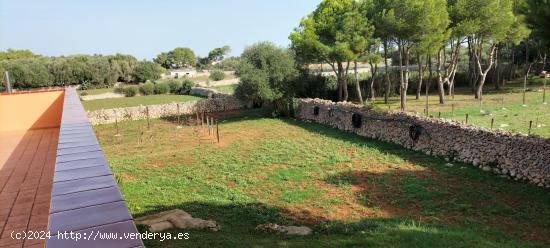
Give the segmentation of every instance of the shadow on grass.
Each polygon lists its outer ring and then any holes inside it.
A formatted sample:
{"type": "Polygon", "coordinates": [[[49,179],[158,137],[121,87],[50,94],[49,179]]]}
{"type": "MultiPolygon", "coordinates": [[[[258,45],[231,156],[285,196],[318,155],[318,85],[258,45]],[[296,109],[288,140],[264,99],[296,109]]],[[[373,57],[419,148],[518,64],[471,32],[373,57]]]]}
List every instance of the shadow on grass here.
{"type": "MultiPolygon", "coordinates": [[[[257,225],[267,223],[290,224],[287,210],[268,206],[261,203],[255,203],[237,204],[233,203],[221,204],[202,202],[191,202],[170,206],[154,206],[155,211],[159,211],[178,208],[190,213],[193,217],[218,221],[221,229],[217,232],[205,230],[190,230],[186,231],[174,229],[167,231],[174,235],[180,232],[187,232],[191,235],[189,240],[170,240],[162,242],[158,240],[144,240],[146,247],[513,247],[519,244],[508,239],[498,240],[490,240],[477,233],[466,230],[443,226],[422,224],[413,220],[400,218],[367,218],[354,222],[325,221],[320,225],[313,227],[314,233],[309,236],[289,236],[271,233],[261,233],[254,230],[257,225]]],[[[138,229],[145,230],[144,226],[138,229]]]]}
{"type": "MultiPolygon", "coordinates": [[[[410,150],[399,145],[361,136],[333,128],[329,126],[316,123],[304,122],[299,120],[287,118],[280,118],[287,124],[299,127],[309,132],[313,135],[320,135],[340,140],[359,147],[366,146],[378,150],[381,154],[397,156],[401,160],[410,162],[423,167],[431,169],[445,176],[454,177],[461,179],[471,185],[471,183],[478,183],[483,184],[484,190],[511,193],[529,200],[543,203],[550,207],[550,191],[544,189],[527,183],[519,182],[505,178],[490,172],[485,172],[467,163],[457,162],[452,162],[452,167],[446,166],[447,162],[444,157],[430,156],[418,151],[410,150]]],[[[408,135],[408,133],[403,133],[403,135],[408,135]]]]}
{"type": "MultiPolygon", "coordinates": [[[[477,222],[473,225],[480,224],[478,228],[465,227],[459,228],[460,224],[453,225],[440,222],[419,222],[417,218],[412,218],[400,216],[384,218],[363,218],[359,220],[347,222],[328,220],[306,211],[300,212],[298,216],[287,209],[258,202],[241,203],[230,200],[209,202],[187,202],[171,205],[146,206],[141,215],[177,208],[184,210],[198,218],[216,220],[221,226],[221,232],[199,231],[190,231],[190,240],[173,240],[161,242],[157,240],[145,240],[146,247],[345,247],[528,247],[533,245],[526,243],[521,243],[519,235],[508,235],[477,222]],[[286,224],[297,224],[296,220],[317,219],[319,224],[311,226],[315,231],[314,235],[305,237],[292,237],[274,234],[257,233],[254,228],[259,224],[271,223],[286,224]]],[[[544,217],[548,206],[548,193],[533,186],[506,180],[464,164],[456,163],[454,168],[445,167],[443,159],[429,156],[395,145],[347,133],[324,125],[303,122],[287,118],[281,118],[284,122],[301,128],[315,135],[320,135],[344,141],[355,146],[367,146],[377,149],[381,154],[392,155],[428,168],[432,168],[445,176],[445,180],[432,180],[427,173],[422,180],[417,180],[418,172],[396,168],[392,172],[377,174],[369,174],[363,171],[356,173],[344,172],[328,176],[324,181],[334,185],[346,184],[363,187],[361,193],[354,196],[367,207],[373,207],[372,203],[366,202],[362,198],[369,185],[364,183],[378,180],[386,185],[378,190],[398,190],[396,195],[386,194],[387,197],[402,196],[400,208],[406,208],[410,199],[424,204],[422,210],[432,211],[422,215],[429,216],[464,211],[469,219],[486,218],[489,208],[492,212],[490,218],[506,215],[516,215],[524,220],[513,228],[518,229],[534,229],[540,226],[540,222],[532,225],[528,224],[544,217]],[[528,206],[516,205],[517,210],[494,205],[501,202],[499,196],[503,192],[512,194],[522,202],[526,202],[528,206]],[[446,184],[450,182],[461,184],[456,192],[447,190],[433,191],[430,187],[446,184]],[[433,205],[425,204],[437,198],[452,200],[454,205],[433,205]],[[489,205],[479,210],[470,203],[490,198],[489,205]],[[396,185],[391,180],[385,181],[386,177],[406,177],[396,185]],[[460,169],[463,164],[466,169],[460,169]]],[[[265,118],[265,115],[252,112],[248,115],[232,117],[223,120],[227,123],[265,118]]],[[[541,230],[545,230],[544,224],[541,230]]]]}
{"type": "Polygon", "coordinates": [[[383,172],[372,172],[367,169],[351,170],[327,176],[324,182],[339,186],[357,186],[361,189],[355,196],[360,203],[367,207],[379,207],[381,202],[392,203],[381,206],[386,207],[393,205],[394,210],[385,209],[391,213],[412,216],[420,216],[442,220],[449,218],[448,223],[462,223],[472,230],[478,230],[486,235],[491,232],[497,235],[513,234],[516,238],[530,236],[540,244],[550,241],[545,236],[549,222],[545,218],[550,212],[550,192],[540,187],[503,178],[491,173],[482,171],[466,163],[452,162],[450,167],[443,157],[429,156],[417,151],[412,151],[398,145],[372,139],[335,129],[325,125],[304,122],[291,119],[282,119],[287,123],[307,130],[313,135],[320,135],[344,141],[356,146],[366,146],[374,148],[383,154],[396,156],[400,159],[425,168],[425,170],[412,171],[401,168],[397,164],[383,172]]]}

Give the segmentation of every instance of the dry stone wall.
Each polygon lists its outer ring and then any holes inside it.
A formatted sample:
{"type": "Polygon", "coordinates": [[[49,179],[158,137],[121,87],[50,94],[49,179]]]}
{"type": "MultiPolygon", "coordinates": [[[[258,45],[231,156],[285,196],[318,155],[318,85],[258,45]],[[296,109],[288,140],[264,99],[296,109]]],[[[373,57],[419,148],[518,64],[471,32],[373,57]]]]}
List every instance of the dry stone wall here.
{"type": "Polygon", "coordinates": [[[332,126],[339,129],[355,133],[359,135],[398,144],[410,149],[421,151],[429,155],[443,156],[455,161],[471,163],[475,166],[484,170],[504,175],[519,181],[525,181],[546,188],[550,188],[550,140],[542,138],[465,125],[458,122],[404,113],[384,113],[365,108],[359,105],[348,103],[334,103],[330,101],[318,99],[299,99],[295,113],[298,118],[332,126]]]}
{"type": "Polygon", "coordinates": [[[190,95],[200,96],[205,97],[211,97],[214,95],[218,94],[220,93],[216,90],[211,88],[197,87],[192,87],[190,91],[190,95]]]}
{"type": "Polygon", "coordinates": [[[194,101],[185,102],[143,106],[130,107],[122,108],[104,109],[89,111],[87,113],[88,118],[93,125],[113,123],[117,121],[139,120],[147,118],[147,110],[149,113],[149,118],[159,118],[163,117],[174,116],[178,114],[183,115],[189,115],[197,112],[218,112],[232,110],[241,109],[246,107],[246,103],[232,96],[224,94],[213,94],[211,98],[194,101]]]}

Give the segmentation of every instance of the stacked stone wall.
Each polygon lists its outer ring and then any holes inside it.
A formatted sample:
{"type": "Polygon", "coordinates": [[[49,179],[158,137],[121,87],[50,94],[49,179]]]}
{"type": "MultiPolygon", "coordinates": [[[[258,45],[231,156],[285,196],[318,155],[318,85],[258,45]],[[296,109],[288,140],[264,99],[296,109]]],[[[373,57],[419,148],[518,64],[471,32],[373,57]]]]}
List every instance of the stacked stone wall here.
{"type": "Polygon", "coordinates": [[[550,140],[544,138],[529,136],[467,125],[458,122],[404,113],[384,113],[349,103],[335,103],[330,101],[318,99],[299,99],[295,111],[296,117],[307,121],[311,121],[332,126],[339,129],[355,133],[361,136],[372,138],[398,144],[410,149],[421,151],[430,155],[447,157],[451,160],[470,163],[484,170],[504,175],[519,181],[525,181],[546,188],[550,188],[550,140]],[[355,123],[351,120],[355,118],[355,123]]]}
{"type": "Polygon", "coordinates": [[[193,101],[155,105],[140,106],[108,109],[101,109],[87,112],[88,118],[93,125],[113,123],[117,121],[139,120],[147,118],[147,111],[149,114],[149,118],[157,118],[173,116],[178,114],[183,115],[189,115],[197,113],[197,112],[202,113],[218,112],[241,109],[246,107],[246,103],[232,96],[224,94],[213,94],[211,98],[193,101]]]}

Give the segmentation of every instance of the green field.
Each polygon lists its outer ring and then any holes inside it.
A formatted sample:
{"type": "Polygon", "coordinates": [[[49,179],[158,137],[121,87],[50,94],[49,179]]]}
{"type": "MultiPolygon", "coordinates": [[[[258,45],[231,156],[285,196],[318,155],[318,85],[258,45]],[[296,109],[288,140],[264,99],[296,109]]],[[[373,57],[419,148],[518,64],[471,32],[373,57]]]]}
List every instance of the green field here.
{"type": "Polygon", "coordinates": [[[162,104],[174,102],[183,102],[203,99],[201,97],[186,95],[151,95],[149,96],[141,96],[118,98],[113,98],[96,100],[86,101],[81,101],[86,111],[91,111],[99,109],[105,109],[146,105],[162,104]]]}
{"type": "MultiPolygon", "coordinates": [[[[394,145],[368,139],[320,125],[288,119],[278,119],[249,116],[226,119],[220,122],[220,143],[200,144],[191,127],[177,128],[175,124],[167,120],[153,120],[151,130],[147,130],[146,121],[119,122],[120,136],[116,136],[115,125],[101,125],[94,128],[133,216],[137,217],[178,207],[198,218],[216,220],[222,228],[219,232],[191,230],[189,240],[174,241],[144,240],[146,247],[500,247],[548,247],[550,243],[550,192],[534,186],[511,181],[462,163],[446,166],[443,158],[435,158],[394,145]],[[303,237],[292,237],[275,234],[256,233],[255,226],[270,223],[305,225],[314,229],[314,235],[303,237]]],[[[174,234],[182,230],[171,230],[174,234]]]]}
{"type": "Polygon", "coordinates": [[[234,85],[229,85],[215,86],[211,88],[218,90],[216,91],[218,91],[222,93],[230,94],[234,94],[235,90],[237,86],[237,84],[232,84],[234,85]]]}
{"type": "MultiPolygon", "coordinates": [[[[446,104],[439,104],[439,99],[437,95],[430,95],[428,99],[429,107],[429,114],[434,117],[441,116],[443,118],[456,120],[462,122],[466,122],[466,114],[468,114],[468,124],[490,128],[492,118],[493,120],[493,128],[519,133],[529,134],[529,124],[531,121],[531,134],[546,137],[550,137],[550,105],[543,103],[543,93],[542,80],[538,79],[533,83],[528,86],[528,90],[525,95],[525,104],[523,104],[523,97],[522,82],[518,81],[513,83],[509,83],[506,87],[499,91],[490,88],[493,86],[488,86],[481,102],[473,97],[472,93],[467,89],[457,89],[454,98],[446,96],[446,104]]],[[[425,113],[425,105],[426,101],[424,95],[417,101],[414,96],[410,95],[407,98],[407,111],[421,113],[425,113]]],[[[382,98],[378,98],[374,103],[375,108],[381,111],[399,111],[399,97],[391,97],[389,104],[384,104],[382,98]]],[[[546,102],[550,102],[550,89],[547,89],[546,96],[546,102]]]]}
{"type": "Polygon", "coordinates": [[[78,91],[79,94],[92,95],[96,95],[106,93],[113,92],[113,88],[96,88],[98,89],[81,90],[78,91]]]}

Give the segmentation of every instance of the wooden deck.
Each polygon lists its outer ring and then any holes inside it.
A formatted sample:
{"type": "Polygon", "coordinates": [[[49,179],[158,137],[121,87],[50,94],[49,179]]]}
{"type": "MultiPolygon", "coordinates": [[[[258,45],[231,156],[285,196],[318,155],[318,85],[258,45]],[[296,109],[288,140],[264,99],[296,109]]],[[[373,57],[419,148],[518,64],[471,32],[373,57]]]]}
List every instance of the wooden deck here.
{"type": "Polygon", "coordinates": [[[59,128],[49,128],[25,131],[1,132],[0,135],[0,247],[44,247],[45,240],[15,239],[11,237],[13,231],[17,232],[30,230],[37,231],[47,231],[53,180],[55,166],[59,132],[59,128]]]}
{"type": "Polygon", "coordinates": [[[143,247],[143,243],[138,236],[124,238],[124,234],[134,233],[138,232],[122,195],[106,160],[74,87],[63,91],[33,92],[26,94],[16,94],[0,95],[0,140],[0,248],[15,247],[50,247],[54,248],[71,247],[99,247],[106,248],[143,247]],[[82,235],[105,233],[118,235],[117,239],[75,239],[67,238],[64,233],[78,233],[82,235]],[[38,232],[47,233],[48,237],[38,232]],[[29,234],[36,235],[28,238],[29,234]]]}

